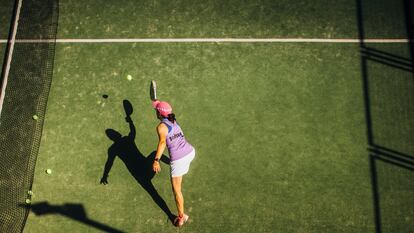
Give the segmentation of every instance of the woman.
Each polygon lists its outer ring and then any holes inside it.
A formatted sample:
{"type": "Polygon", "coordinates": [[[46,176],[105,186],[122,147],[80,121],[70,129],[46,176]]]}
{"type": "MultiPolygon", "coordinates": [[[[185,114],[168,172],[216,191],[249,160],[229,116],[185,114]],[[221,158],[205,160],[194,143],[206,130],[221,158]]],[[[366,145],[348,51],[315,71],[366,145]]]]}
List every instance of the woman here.
{"type": "Polygon", "coordinates": [[[157,118],[161,120],[161,122],[157,127],[157,132],[159,137],[159,141],[155,158],[153,164],[153,169],[157,174],[161,170],[159,161],[167,145],[170,157],[170,161],[171,181],[177,207],[178,211],[178,215],[174,222],[174,226],[180,227],[188,220],[189,216],[184,213],[184,199],[181,191],[182,177],[188,172],[191,161],[195,158],[195,150],[192,145],[187,142],[181,129],[177,123],[170,104],[157,100],[153,100],[153,106],[156,110],[157,118]]]}

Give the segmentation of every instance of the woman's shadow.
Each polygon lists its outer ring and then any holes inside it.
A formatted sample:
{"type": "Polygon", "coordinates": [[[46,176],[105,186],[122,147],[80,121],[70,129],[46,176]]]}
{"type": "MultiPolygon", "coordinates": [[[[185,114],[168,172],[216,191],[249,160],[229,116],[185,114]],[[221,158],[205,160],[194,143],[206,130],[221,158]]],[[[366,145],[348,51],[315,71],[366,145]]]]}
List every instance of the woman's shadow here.
{"type": "MultiPolygon", "coordinates": [[[[155,157],[156,151],[154,151],[149,155],[145,157],[138,148],[135,143],[136,129],[134,124],[130,116],[133,111],[132,105],[128,100],[124,100],[123,103],[126,114],[125,120],[129,124],[130,130],[129,134],[123,137],[120,133],[113,129],[106,129],[105,134],[106,132],[107,137],[113,141],[113,143],[108,149],[108,158],[105,164],[104,171],[100,183],[105,185],[108,184],[107,178],[114,161],[117,156],[121,159],[131,174],[142,187],[146,190],[153,200],[165,213],[168,217],[170,221],[173,221],[176,216],[172,214],[166,203],[157,191],[151,181],[155,174],[155,173],[152,169],[152,163],[155,157]]],[[[169,163],[169,159],[163,155],[161,159],[164,163],[169,163]]]]}

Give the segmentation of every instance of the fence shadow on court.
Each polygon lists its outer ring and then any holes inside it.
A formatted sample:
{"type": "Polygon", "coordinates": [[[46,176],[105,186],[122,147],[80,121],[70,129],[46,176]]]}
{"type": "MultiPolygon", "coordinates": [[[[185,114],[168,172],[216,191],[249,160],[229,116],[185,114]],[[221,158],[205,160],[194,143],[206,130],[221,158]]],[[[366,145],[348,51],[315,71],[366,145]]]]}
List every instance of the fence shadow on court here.
{"type": "MultiPolygon", "coordinates": [[[[407,152],[395,145],[383,145],[375,133],[377,129],[373,127],[380,124],[373,124],[373,102],[370,98],[375,94],[371,89],[371,82],[373,78],[368,64],[380,64],[392,69],[397,69],[404,72],[408,72],[409,79],[405,82],[414,82],[414,75],[413,77],[414,65],[413,60],[414,54],[413,37],[414,33],[412,12],[413,6],[410,0],[402,0],[402,4],[404,11],[405,28],[408,39],[407,45],[410,53],[410,58],[405,57],[375,48],[366,44],[365,39],[364,17],[363,4],[363,0],[356,0],[358,28],[359,34],[361,62],[361,69],[363,89],[363,95],[365,107],[365,114],[367,131],[369,167],[371,179],[373,198],[375,229],[377,233],[381,233],[384,226],[382,216],[384,210],[381,208],[380,195],[378,167],[379,162],[392,166],[394,168],[401,168],[407,171],[414,171],[414,157],[411,151],[407,152]]],[[[408,138],[410,141],[412,138],[408,138]]]]}
{"type": "MultiPolygon", "coordinates": [[[[114,142],[108,149],[108,157],[104,167],[104,171],[101,180],[101,184],[107,184],[108,182],[107,178],[116,157],[122,160],[129,172],[146,192],[150,195],[152,199],[167,216],[170,221],[173,221],[176,216],[173,214],[162,197],[161,197],[151,181],[155,174],[155,173],[152,169],[152,163],[155,157],[156,151],[154,151],[147,156],[144,156],[138,148],[135,142],[136,134],[136,129],[133,121],[130,116],[133,111],[132,106],[128,100],[124,100],[123,104],[126,114],[125,120],[129,125],[130,131],[128,135],[124,136],[114,129],[107,129],[105,132],[108,138],[114,142]]],[[[161,159],[162,162],[169,164],[169,159],[164,154],[161,159]]]]}
{"type": "Polygon", "coordinates": [[[29,209],[37,216],[49,215],[50,214],[61,215],[80,222],[95,228],[103,232],[114,233],[123,233],[124,231],[119,230],[101,223],[97,221],[93,220],[88,217],[85,209],[82,204],[74,203],[66,203],[62,205],[52,205],[47,202],[41,202],[37,203],[33,203],[32,205],[18,204],[22,207],[29,209]]]}

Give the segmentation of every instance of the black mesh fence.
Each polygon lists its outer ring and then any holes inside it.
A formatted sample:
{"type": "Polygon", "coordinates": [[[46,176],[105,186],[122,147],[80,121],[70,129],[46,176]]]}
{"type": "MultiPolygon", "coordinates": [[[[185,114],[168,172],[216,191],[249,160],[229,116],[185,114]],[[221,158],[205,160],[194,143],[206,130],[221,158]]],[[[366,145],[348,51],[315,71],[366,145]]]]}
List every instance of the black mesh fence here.
{"type": "Polygon", "coordinates": [[[35,165],[39,148],[47,101],[52,79],[58,16],[58,0],[22,0],[16,40],[12,57],[3,107],[0,118],[0,232],[22,232],[30,209],[24,207],[30,203],[30,192],[32,185],[35,165]],[[34,40],[29,42],[21,42],[22,39],[34,40]]]}

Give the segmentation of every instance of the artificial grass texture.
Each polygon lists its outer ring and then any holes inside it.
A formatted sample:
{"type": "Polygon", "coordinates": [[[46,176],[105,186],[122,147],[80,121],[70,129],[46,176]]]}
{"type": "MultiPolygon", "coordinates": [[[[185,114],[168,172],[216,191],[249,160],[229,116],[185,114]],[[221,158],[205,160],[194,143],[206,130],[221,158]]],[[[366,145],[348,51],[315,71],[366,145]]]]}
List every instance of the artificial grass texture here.
{"type": "MultiPolygon", "coordinates": [[[[323,0],[315,2],[297,1],[293,4],[289,1],[272,1],[264,0],[252,2],[248,1],[221,1],[213,0],[200,2],[188,1],[150,1],[146,0],[140,1],[125,0],[113,2],[90,1],[86,3],[76,1],[60,0],[60,21],[59,36],[63,38],[82,38],[107,37],[111,38],[144,37],[282,37],[293,37],[352,38],[356,37],[356,9],[355,2],[342,0],[334,2],[323,0]]],[[[378,38],[406,38],[406,33],[404,23],[404,6],[403,1],[380,0],[382,1],[362,1],[362,9],[367,37],[378,38]]],[[[14,1],[8,0],[1,0],[0,17],[0,38],[7,38],[14,1]]]]}
{"type": "MultiPolygon", "coordinates": [[[[367,64],[368,84],[371,107],[373,134],[373,141],[377,144],[404,153],[414,155],[414,146],[411,135],[414,135],[414,121],[411,119],[414,114],[414,109],[412,105],[414,98],[412,94],[414,87],[413,78],[413,74],[405,70],[368,60],[367,64]]],[[[375,44],[369,44],[368,47],[390,54],[396,55],[403,64],[410,60],[409,45],[375,44]]]]}
{"type": "MultiPolygon", "coordinates": [[[[202,2],[192,1],[164,1],[160,0],[152,1],[147,0],[135,1],[127,0],[106,2],[96,1],[81,2],[77,1],[60,0],[60,13],[59,38],[108,38],[195,37],[290,37],[343,38],[357,38],[357,25],[355,1],[349,1],[343,0],[334,2],[323,0],[315,2],[303,1],[297,1],[293,4],[288,0],[274,2],[269,0],[253,1],[225,1],[211,0],[202,2]]],[[[366,36],[372,38],[406,38],[406,33],[404,23],[403,1],[380,0],[382,1],[362,1],[364,25],[367,29],[366,36]]],[[[0,39],[7,39],[14,1],[8,0],[0,0],[0,39]]]]}
{"type": "Polygon", "coordinates": [[[361,8],[363,20],[362,24],[364,28],[366,38],[407,38],[406,25],[405,19],[404,0],[394,1],[390,0],[368,1],[359,0],[361,3],[361,8]]]}
{"type": "MultiPolygon", "coordinates": [[[[99,185],[110,141],[104,133],[107,128],[115,129],[125,135],[129,132],[122,108],[122,99],[131,100],[135,110],[132,117],[137,128],[136,144],[145,156],[155,149],[157,138],[155,132],[156,120],[148,99],[149,80],[156,79],[159,85],[160,96],[171,102],[189,140],[197,148],[197,157],[184,181],[184,193],[191,220],[181,232],[368,232],[375,231],[371,176],[367,147],[364,102],[357,44],[212,44],[102,44],[92,45],[58,44],[55,71],[35,177],[33,204],[46,201],[57,206],[76,202],[84,207],[89,218],[105,225],[129,232],[176,232],[160,209],[130,174],[121,160],[117,159],[111,171],[108,186],[99,185]],[[52,176],[43,173],[48,167],[53,170],[52,176]],[[131,83],[125,79],[128,73],[134,77],[131,83]],[[109,94],[109,99],[102,99],[102,94],[109,94]]],[[[283,1],[232,2],[212,1],[197,2],[172,1],[122,1],[108,3],[61,1],[58,38],[250,37],[277,37],[357,38],[356,2],[342,1],[295,2],[283,1]]],[[[410,84],[405,85],[410,75],[370,62],[369,67],[374,135],[379,144],[411,154],[412,116],[410,84]]],[[[412,172],[378,161],[377,173],[383,231],[412,229],[413,211],[406,205],[413,202],[412,172]]],[[[365,37],[370,38],[405,38],[401,1],[364,1],[363,6],[365,37]]],[[[58,214],[37,217],[31,212],[24,232],[98,232],[94,227],[58,214]]],[[[154,185],[174,213],[175,208],[168,177],[168,167],[164,164],[162,173],[153,178],[154,185]]],[[[384,49],[407,55],[405,45],[392,45],[384,49]]],[[[1,14],[0,21],[7,18],[1,14]]]]}
{"type": "Polygon", "coordinates": [[[311,2],[303,0],[293,3],[287,0],[277,1],[266,0],[252,1],[222,1],[218,0],[198,1],[184,1],[146,0],[136,1],[126,0],[105,2],[97,1],[80,2],[74,1],[60,0],[60,22],[58,34],[60,38],[148,38],[159,37],[163,38],[176,37],[287,37],[357,38],[355,3],[344,0],[334,2],[326,0],[311,2]]]}
{"type": "MultiPolygon", "coordinates": [[[[137,128],[136,144],[143,154],[147,155],[154,150],[157,142],[155,127],[157,123],[148,98],[148,86],[151,79],[158,80],[160,98],[171,102],[187,137],[197,150],[197,157],[184,181],[186,208],[192,219],[182,232],[309,232],[319,231],[340,232],[374,232],[374,217],[370,171],[368,158],[363,93],[357,45],[311,44],[134,44],[102,45],[58,44],[55,71],[35,177],[33,203],[47,201],[52,204],[79,203],[83,205],[90,218],[109,226],[129,232],[176,232],[175,228],[166,220],[166,216],[130,174],[121,160],[117,159],[112,169],[107,187],[99,184],[106,158],[106,152],[111,143],[105,134],[105,129],[112,128],[125,135],[129,132],[122,108],[122,99],[129,99],[134,107],[133,119],[137,128]],[[44,173],[46,168],[54,169],[52,176],[44,173]],[[133,75],[133,81],[127,81],[126,74],[133,75]],[[101,94],[108,94],[110,98],[103,100],[101,94]]],[[[96,232],[92,227],[59,215],[36,216],[31,212],[24,232],[58,231],[73,230],[85,232],[96,232]]],[[[176,212],[168,176],[168,167],[164,164],[162,172],[153,179],[155,186],[172,211],[176,212]]],[[[394,187],[389,195],[412,194],[413,188],[394,187]]]]}
{"type": "MultiPolygon", "coordinates": [[[[266,38],[270,37],[281,38],[358,38],[357,2],[344,0],[332,2],[327,0],[311,1],[300,0],[293,3],[287,0],[279,1],[264,0],[254,1],[221,1],[217,0],[201,1],[187,1],[143,0],[139,1],[123,0],[114,2],[88,1],[87,3],[75,1],[61,0],[60,5],[60,21],[58,37],[63,38],[144,38],[217,37],[221,38],[228,37],[266,38]]],[[[406,32],[403,1],[392,1],[388,0],[374,1],[361,1],[363,23],[366,38],[406,38],[406,32]]]]}
{"type": "Polygon", "coordinates": [[[414,174],[412,168],[411,170],[378,160],[376,162],[378,185],[377,185],[379,196],[379,201],[382,231],[385,232],[410,232],[414,227],[413,221],[414,211],[411,204],[414,200],[413,192],[414,186],[411,181],[414,179],[414,174]]]}

